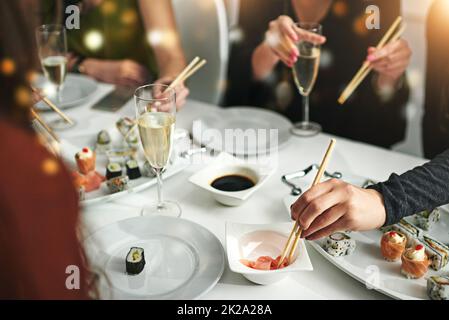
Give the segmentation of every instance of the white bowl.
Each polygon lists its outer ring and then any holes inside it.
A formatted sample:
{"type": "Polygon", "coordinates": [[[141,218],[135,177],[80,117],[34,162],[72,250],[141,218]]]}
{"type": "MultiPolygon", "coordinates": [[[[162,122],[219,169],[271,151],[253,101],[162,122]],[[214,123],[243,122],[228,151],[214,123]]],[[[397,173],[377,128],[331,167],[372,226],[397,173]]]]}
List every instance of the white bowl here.
{"type": "Polygon", "coordinates": [[[263,285],[268,285],[282,280],[292,272],[305,271],[312,271],[313,267],[311,262],[303,239],[299,241],[297,249],[294,256],[294,262],[288,266],[284,268],[276,270],[258,270],[250,268],[240,262],[241,259],[255,260],[261,256],[268,256],[275,258],[280,255],[286,243],[294,223],[281,223],[264,225],[241,224],[226,222],[226,248],[229,266],[233,272],[239,273],[252,282],[263,285]]]}
{"type": "Polygon", "coordinates": [[[221,153],[212,163],[189,178],[190,182],[211,193],[214,198],[220,203],[229,206],[239,206],[261,187],[266,180],[272,175],[276,166],[256,163],[250,163],[234,157],[226,153],[221,153]],[[226,175],[242,175],[251,179],[256,184],[252,187],[241,191],[221,191],[211,186],[211,184],[215,179],[226,175]]]}

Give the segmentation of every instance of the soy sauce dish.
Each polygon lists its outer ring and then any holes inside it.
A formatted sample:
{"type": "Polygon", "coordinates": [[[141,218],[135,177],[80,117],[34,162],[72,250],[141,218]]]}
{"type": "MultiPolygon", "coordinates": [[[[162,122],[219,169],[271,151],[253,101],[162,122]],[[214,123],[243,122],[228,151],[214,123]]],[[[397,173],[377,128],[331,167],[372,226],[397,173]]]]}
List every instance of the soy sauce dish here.
{"type": "Polygon", "coordinates": [[[220,203],[227,206],[236,206],[240,205],[262,186],[269,176],[271,176],[275,169],[273,166],[269,166],[251,163],[246,163],[242,160],[237,159],[228,154],[223,153],[218,156],[216,160],[202,170],[190,177],[190,182],[207,191],[220,203]]]}

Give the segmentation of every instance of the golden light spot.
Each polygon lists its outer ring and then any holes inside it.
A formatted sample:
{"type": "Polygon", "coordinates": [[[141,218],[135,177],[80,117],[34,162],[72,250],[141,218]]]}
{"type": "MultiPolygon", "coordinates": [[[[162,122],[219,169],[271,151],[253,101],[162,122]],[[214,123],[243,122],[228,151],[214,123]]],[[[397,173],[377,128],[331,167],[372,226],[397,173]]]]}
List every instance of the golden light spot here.
{"type": "Polygon", "coordinates": [[[44,160],[41,165],[42,171],[47,175],[52,176],[58,173],[60,169],[60,167],[58,163],[55,159],[51,158],[48,158],[44,160]]]}
{"type": "Polygon", "coordinates": [[[121,22],[126,25],[131,25],[137,23],[137,17],[138,19],[136,12],[133,10],[129,9],[122,13],[121,18],[121,22]]]}
{"type": "Polygon", "coordinates": [[[29,71],[28,73],[27,71],[26,78],[29,83],[34,83],[36,81],[38,74],[36,71],[29,71]]]}
{"type": "Polygon", "coordinates": [[[31,97],[31,93],[29,89],[23,86],[19,86],[15,91],[14,98],[15,98],[15,102],[21,107],[27,107],[31,104],[32,100],[31,97]]]}
{"type": "Polygon", "coordinates": [[[84,43],[89,50],[96,51],[98,50],[103,46],[104,42],[104,38],[102,34],[97,30],[90,30],[84,37],[84,43]]]}
{"type": "Polygon", "coordinates": [[[117,8],[116,2],[111,0],[105,0],[107,1],[103,1],[103,2],[100,9],[103,15],[110,15],[116,12],[117,8]]]}
{"type": "Polygon", "coordinates": [[[162,30],[154,29],[156,30],[152,30],[147,33],[147,40],[149,44],[153,47],[158,47],[158,46],[166,48],[171,48],[175,46],[176,40],[176,33],[171,30],[162,30]]]}
{"type": "Polygon", "coordinates": [[[5,58],[1,61],[0,68],[0,69],[3,74],[7,76],[11,75],[15,72],[16,68],[15,64],[13,60],[9,58],[5,58]]]}
{"type": "Polygon", "coordinates": [[[368,33],[368,29],[366,28],[365,21],[365,15],[361,15],[363,16],[360,16],[355,20],[353,24],[353,28],[355,33],[360,36],[364,36],[368,33]]]}
{"type": "Polygon", "coordinates": [[[335,16],[340,17],[346,16],[348,12],[348,7],[346,3],[342,1],[336,1],[332,9],[335,16]]]}

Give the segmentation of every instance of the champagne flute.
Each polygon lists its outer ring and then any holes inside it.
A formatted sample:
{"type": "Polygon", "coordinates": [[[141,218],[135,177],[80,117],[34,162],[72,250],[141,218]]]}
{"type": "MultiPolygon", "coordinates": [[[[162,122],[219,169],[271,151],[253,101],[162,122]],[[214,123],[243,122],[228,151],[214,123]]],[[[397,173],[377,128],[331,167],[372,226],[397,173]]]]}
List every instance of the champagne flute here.
{"type": "Polygon", "coordinates": [[[162,193],[162,173],[168,162],[172,151],[173,139],[176,115],[176,97],[175,90],[163,84],[152,84],[137,88],[134,95],[136,108],[137,123],[140,137],[144,152],[146,158],[156,174],[157,179],[158,199],[156,203],[146,206],[142,210],[142,215],[165,215],[179,217],[181,214],[181,209],[177,203],[173,201],[163,200],[162,193]]]}
{"type": "Polygon", "coordinates": [[[55,88],[57,101],[61,102],[61,92],[66,77],[67,69],[67,50],[66,29],[61,25],[53,24],[41,25],[36,30],[36,37],[39,56],[44,74],[48,80],[55,88]]]}
{"type": "MultiPolygon", "coordinates": [[[[295,135],[304,137],[308,137],[316,135],[322,130],[319,124],[309,121],[309,96],[314,86],[318,73],[320,58],[320,46],[307,41],[300,41],[298,44],[299,56],[297,61],[292,68],[293,77],[298,90],[302,96],[303,106],[303,118],[301,122],[295,123],[291,131],[295,135]]],[[[315,23],[298,23],[296,26],[307,31],[322,34],[322,25],[315,23]]]]}

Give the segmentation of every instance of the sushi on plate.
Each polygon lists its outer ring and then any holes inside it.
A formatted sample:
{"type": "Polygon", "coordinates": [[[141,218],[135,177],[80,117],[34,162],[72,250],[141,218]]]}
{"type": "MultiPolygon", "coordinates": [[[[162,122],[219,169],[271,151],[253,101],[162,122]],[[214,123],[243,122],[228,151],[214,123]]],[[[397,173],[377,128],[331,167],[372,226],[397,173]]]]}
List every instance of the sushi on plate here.
{"type": "Polygon", "coordinates": [[[440,270],[445,267],[448,263],[449,257],[449,247],[437,240],[429,236],[425,235],[422,239],[423,245],[424,243],[426,253],[430,259],[431,263],[430,267],[436,271],[440,270]]]}
{"type": "Polygon", "coordinates": [[[78,188],[84,187],[84,192],[90,192],[96,190],[100,188],[103,181],[105,181],[105,177],[94,171],[90,171],[87,175],[80,174],[79,172],[73,172],[72,175],[74,182],[75,186],[78,188]]]}
{"type": "Polygon", "coordinates": [[[106,172],[106,179],[109,180],[113,178],[118,177],[122,175],[122,166],[118,163],[110,163],[107,165],[106,172]]]}
{"type": "Polygon", "coordinates": [[[430,261],[428,257],[422,244],[419,244],[415,246],[405,250],[401,257],[402,263],[401,269],[401,273],[410,279],[415,279],[423,277],[427,273],[429,265],[430,265],[430,261]]]}
{"type": "Polygon", "coordinates": [[[124,191],[128,189],[129,176],[120,176],[111,179],[107,181],[107,185],[111,193],[116,193],[124,191]]]}
{"type": "Polygon", "coordinates": [[[142,176],[139,167],[138,162],[135,160],[128,160],[126,163],[126,171],[129,178],[130,179],[132,180],[140,178],[142,176]]]}
{"type": "Polygon", "coordinates": [[[427,279],[427,293],[430,299],[435,300],[449,300],[449,276],[432,276],[427,279]]]}
{"type": "Polygon", "coordinates": [[[417,227],[403,219],[398,222],[398,223],[391,226],[391,230],[392,229],[399,232],[403,234],[407,237],[407,246],[414,246],[418,244],[420,244],[419,243],[418,239],[422,237],[423,232],[417,227]]]}
{"type": "Polygon", "coordinates": [[[103,130],[98,133],[97,138],[95,151],[99,154],[104,154],[109,150],[111,149],[111,138],[109,134],[106,130],[103,130]]]}
{"type": "Polygon", "coordinates": [[[130,130],[133,130],[134,126],[134,122],[131,119],[127,118],[121,118],[116,122],[116,126],[118,130],[122,135],[123,137],[127,136],[130,130]]]}
{"type": "Polygon", "coordinates": [[[144,253],[144,249],[139,247],[131,247],[126,257],[126,272],[131,275],[135,275],[141,273],[143,270],[146,263],[145,260],[144,253]]]}
{"type": "Polygon", "coordinates": [[[329,254],[335,257],[345,256],[350,255],[354,252],[356,247],[356,243],[354,239],[353,239],[348,235],[342,232],[335,232],[328,237],[325,243],[323,249],[329,254]]]}
{"type": "Polygon", "coordinates": [[[383,234],[381,241],[381,252],[383,257],[388,261],[396,261],[400,259],[406,247],[407,240],[406,236],[401,233],[397,231],[388,231],[383,234]]]}
{"type": "Polygon", "coordinates": [[[414,222],[416,226],[424,230],[428,231],[440,220],[440,216],[441,216],[439,208],[430,211],[426,210],[418,213],[414,215],[414,222]]]}
{"type": "Polygon", "coordinates": [[[96,155],[94,151],[87,147],[84,147],[80,152],[76,153],[75,158],[78,168],[81,173],[85,175],[95,170],[96,166],[96,155]]]}

